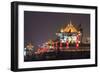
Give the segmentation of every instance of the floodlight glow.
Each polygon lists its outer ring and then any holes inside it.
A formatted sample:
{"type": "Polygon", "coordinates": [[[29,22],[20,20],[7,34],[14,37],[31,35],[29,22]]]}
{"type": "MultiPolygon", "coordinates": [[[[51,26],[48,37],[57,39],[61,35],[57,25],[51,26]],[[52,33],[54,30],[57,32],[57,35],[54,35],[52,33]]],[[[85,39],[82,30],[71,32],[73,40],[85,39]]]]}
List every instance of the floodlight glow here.
{"type": "Polygon", "coordinates": [[[71,40],[71,37],[68,37],[68,41],[71,42],[72,38],[71,40]]]}
{"type": "Polygon", "coordinates": [[[74,36],[72,37],[73,41],[76,41],[76,36],[74,36]]]}

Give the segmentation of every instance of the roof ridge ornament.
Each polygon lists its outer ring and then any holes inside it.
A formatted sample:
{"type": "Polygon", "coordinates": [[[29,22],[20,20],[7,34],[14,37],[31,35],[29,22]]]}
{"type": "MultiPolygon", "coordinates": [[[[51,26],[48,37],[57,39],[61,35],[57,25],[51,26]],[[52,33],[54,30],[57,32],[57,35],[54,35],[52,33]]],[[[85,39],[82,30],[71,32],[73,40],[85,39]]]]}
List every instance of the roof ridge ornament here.
{"type": "Polygon", "coordinates": [[[72,25],[71,19],[69,24],[72,25]]]}

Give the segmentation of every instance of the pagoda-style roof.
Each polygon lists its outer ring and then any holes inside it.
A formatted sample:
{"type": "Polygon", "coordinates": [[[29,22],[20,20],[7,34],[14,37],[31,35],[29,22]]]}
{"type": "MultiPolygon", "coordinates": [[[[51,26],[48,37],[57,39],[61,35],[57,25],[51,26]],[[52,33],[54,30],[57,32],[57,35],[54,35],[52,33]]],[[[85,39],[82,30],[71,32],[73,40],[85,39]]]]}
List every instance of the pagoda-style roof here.
{"type": "Polygon", "coordinates": [[[71,33],[78,33],[79,32],[78,28],[76,28],[74,24],[71,23],[71,20],[70,23],[66,26],[63,28],[61,28],[60,32],[71,33]]]}

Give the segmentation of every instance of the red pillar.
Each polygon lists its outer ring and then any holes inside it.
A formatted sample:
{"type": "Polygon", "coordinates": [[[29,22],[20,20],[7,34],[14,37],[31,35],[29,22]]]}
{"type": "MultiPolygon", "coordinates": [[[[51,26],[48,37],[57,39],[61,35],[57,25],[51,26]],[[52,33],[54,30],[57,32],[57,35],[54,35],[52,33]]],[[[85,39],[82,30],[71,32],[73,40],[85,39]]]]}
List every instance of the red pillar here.
{"type": "Polygon", "coordinates": [[[67,39],[66,44],[66,48],[69,48],[69,43],[67,39]]]}
{"type": "Polygon", "coordinates": [[[60,40],[60,49],[62,49],[62,42],[60,40]]]}
{"type": "Polygon", "coordinates": [[[79,38],[78,34],[77,36],[76,43],[76,48],[79,48],[79,42],[78,44],[79,38]]]}
{"type": "Polygon", "coordinates": [[[79,44],[80,43],[76,42],[76,48],[79,48],[79,44]]]}
{"type": "Polygon", "coordinates": [[[54,43],[53,41],[52,43],[52,47],[55,48],[54,43]]]}

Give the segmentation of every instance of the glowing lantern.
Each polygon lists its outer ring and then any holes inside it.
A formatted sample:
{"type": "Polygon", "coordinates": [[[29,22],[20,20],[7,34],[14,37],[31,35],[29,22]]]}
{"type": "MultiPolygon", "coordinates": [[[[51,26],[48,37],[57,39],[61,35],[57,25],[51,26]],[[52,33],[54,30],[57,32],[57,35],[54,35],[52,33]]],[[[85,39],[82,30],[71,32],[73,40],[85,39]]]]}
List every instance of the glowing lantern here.
{"type": "Polygon", "coordinates": [[[80,43],[80,41],[77,42],[80,43]]]}
{"type": "Polygon", "coordinates": [[[52,45],[50,45],[49,48],[52,48],[52,45]]]}

